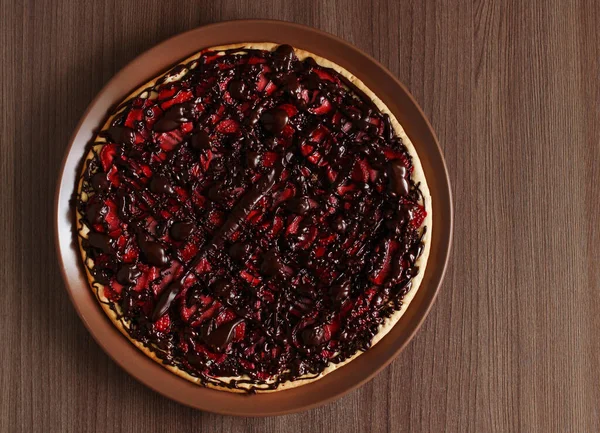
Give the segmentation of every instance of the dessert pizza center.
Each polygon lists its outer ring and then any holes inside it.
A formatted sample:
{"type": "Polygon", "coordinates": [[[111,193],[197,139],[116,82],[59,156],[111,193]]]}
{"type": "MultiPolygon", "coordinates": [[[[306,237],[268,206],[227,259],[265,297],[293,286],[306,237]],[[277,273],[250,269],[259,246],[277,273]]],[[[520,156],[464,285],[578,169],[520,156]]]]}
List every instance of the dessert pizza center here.
{"type": "Polygon", "coordinates": [[[362,91],[335,70],[320,66],[311,58],[299,60],[290,46],[282,45],[274,51],[249,49],[203,52],[196,60],[177,66],[117,109],[109,127],[98,135],[92,158],[87,161],[77,207],[88,232],[82,234],[82,246],[95,283],[131,337],[143,344],[164,362],[206,382],[220,382],[222,386],[237,387],[242,382],[275,386],[285,381],[318,375],[330,364],[339,363],[368,348],[383,321],[399,309],[418,269],[414,264],[422,251],[425,213],[419,185],[412,180],[413,160],[389,120],[362,91]]]}

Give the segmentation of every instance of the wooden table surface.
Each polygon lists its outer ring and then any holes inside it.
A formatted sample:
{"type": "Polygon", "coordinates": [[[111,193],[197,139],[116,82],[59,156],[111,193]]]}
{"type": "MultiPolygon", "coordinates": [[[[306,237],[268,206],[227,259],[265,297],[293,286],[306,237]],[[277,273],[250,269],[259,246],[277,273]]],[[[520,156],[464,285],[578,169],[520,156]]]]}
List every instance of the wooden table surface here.
{"type": "Polygon", "coordinates": [[[3,239],[0,251],[0,432],[278,432],[598,432],[600,425],[600,1],[460,1],[421,0],[385,1],[167,1],[34,1],[0,0],[0,220],[3,239]],[[456,222],[452,256],[439,298],[420,332],[394,363],[368,384],[333,403],[305,413],[268,419],[233,418],[199,412],[167,400],[133,380],[103,353],[80,322],[64,290],[54,253],[52,215],[55,180],[69,136],[90,100],[116,72],[141,52],[170,36],[206,23],[239,18],[276,18],[311,25],[344,38],[378,59],[407,85],[437,131],[453,183],[456,222]]]}

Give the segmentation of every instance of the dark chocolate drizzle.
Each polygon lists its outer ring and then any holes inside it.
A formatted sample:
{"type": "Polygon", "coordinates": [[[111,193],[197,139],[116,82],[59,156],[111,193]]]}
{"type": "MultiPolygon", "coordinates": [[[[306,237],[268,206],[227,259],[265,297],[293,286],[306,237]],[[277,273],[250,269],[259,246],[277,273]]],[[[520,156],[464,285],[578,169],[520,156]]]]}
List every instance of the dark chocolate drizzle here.
{"type": "Polygon", "coordinates": [[[283,381],[315,378],[331,363],[338,363],[369,347],[381,323],[399,308],[419,269],[414,265],[423,251],[424,211],[420,187],[411,180],[412,160],[401,139],[395,136],[390,121],[360,89],[336,71],[317,65],[313,59],[298,60],[290,46],[283,45],[272,51],[231,49],[219,54],[208,51],[186,65],[177,65],[156,82],[157,99],[132,98],[120,106],[111,127],[99,135],[108,141],[88,163],[83,174],[83,189],[89,199],[76,203],[90,234],[81,241],[87,257],[93,259],[95,281],[105,285],[103,293],[131,336],[148,347],[166,364],[173,365],[204,381],[234,388],[249,384],[251,390],[277,387],[283,381]],[[249,376],[229,382],[219,381],[222,376],[249,376]],[[179,80],[170,84],[165,78],[186,71],[179,80]]]}

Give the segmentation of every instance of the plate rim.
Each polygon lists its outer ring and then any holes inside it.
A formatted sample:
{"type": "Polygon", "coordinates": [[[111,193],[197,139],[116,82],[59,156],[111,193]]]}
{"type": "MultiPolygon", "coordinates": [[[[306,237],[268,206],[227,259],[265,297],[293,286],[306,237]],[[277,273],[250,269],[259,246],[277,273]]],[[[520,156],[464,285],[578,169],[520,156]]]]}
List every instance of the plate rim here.
{"type": "MultiPolygon", "coordinates": [[[[87,106],[68,141],[58,173],[54,199],[53,221],[55,250],[59,267],[66,291],[77,314],[95,341],[110,358],[133,378],[163,396],[193,408],[225,415],[248,416],[273,416],[299,412],[321,406],[339,398],[369,381],[391,363],[405,348],[420,328],[428,315],[439,293],[448,265],[452,244],[454,220],[454,210],[451,184],[445,159],[436,134],[428,119],[408,89],[385,67],[370,55],[346,41],[332,34],[309,26],[281,20],[265,19],[238,19],[211,23],[174,35],[142,52],[120,69],[102,88],[87,106]],[[65,211],[72,228],[73,222],[71,204],[76,182],[72,186],[66,185],[67,193],[63,192],[68,159],[75,147],[76,140],[93,108],[102,100],[106,93],[139,63],[152,54],[188,38],[196,33],[241,24],[252,26],[281,26],[316,35],[321,38],[332,40],[342,45],[368,60],[395,85],[403,92],[420,118],[424,123],[425,129],[436,149],[442,169],[442,173],[437,174],[445,185],[444,191],[432,189],[432,195],[439,194],[447,199],[445,204],[447,215],[445,227],[440,228],[438,223],[434,230],[434,236],[438,233],[445,234],[440,241],[444,249],[441,253],[440,261],[437,265],[437,276],[427,289],[427,295],[423,307],[412,323],[412,327],[401,341],[394,346],[393,353],[361,379],[356,381],[323,398],[318,398],[314,401],[283,409],[272,410],[267,408],[259,412],[239,410],[239,407],[207,407],[197,401],[191,402],[149,382],[142,374],[132,370],[130,365],[105,344],[98,329],[92,327],[75,297],[65,262],[66,253],[61,243],[61,211],[65,211]],[[67,195],[67,208],[61,207],[64,199],[62,195],[67,195]]],[[[157,365],[164,374],[188,383],[205,391],[223,393],[224,391],[210,390],[184,380],[165,369],[140,351],[119,333],[119,337],[147,360],[157,365]]],[[[304,386],[271,394],[281,396],[292,391],[310,388],[314,384],[308,384],[304,386]]],[[[343,66],[363,80],[364,75],[359,70],[343,66]]],[[[364,356],[365,354],[328,376],[332,375],[343,370],[364,356]]],[[[241,398],[260,398],[270,394],[260,394],[255,396],[241,396],[241,398]]],[[[81,258],[77,264],[79,272],[83,274],[81,258]]],[[[106,324],[118,331],[106,316],[106,324]]],[[[166,64],[161,70],[166,70],[176,62],[166,64]]],[[[420,157],[419,148],[423,146],[413,142],[420,157]]],[[[95,305],[101,314],[105,316],[99,305],[95,305]]],[[[234,398],[240,394],[226,393],[234,398]]],[[[194,48],[190,53],[197,52],[200,48],[194,48]]],[[[426,179],[430,179],[431,174],[426,172],[426,179]]],[[[428,266],[426,272],[433,272],[428,266]]],[[[251,38],[243,42],[255,41],[251,38]]],[[[422,285],[418,293],[425,289],[422,285]]],[[[301,48],[305,48],[298,44],[293,44],[301,48]]],[[[397,115],[393,107],[389,108],[397,115]]],[[[83,153],[77,160],[83,158],[83,153]]],[[[327,376],[316,383],[325,380],[327,376]]]]}

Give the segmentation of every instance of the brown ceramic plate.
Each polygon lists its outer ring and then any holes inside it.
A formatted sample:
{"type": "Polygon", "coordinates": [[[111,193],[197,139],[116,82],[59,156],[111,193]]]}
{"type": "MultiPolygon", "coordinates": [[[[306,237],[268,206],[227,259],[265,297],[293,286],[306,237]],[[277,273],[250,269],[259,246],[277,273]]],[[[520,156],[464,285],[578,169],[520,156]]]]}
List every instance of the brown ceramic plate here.
{"type": "Polygon", "coordinates": [[[245,20],[208,25],[171,38],[139,56],[116,75],[93,100],[75,130],[66,153],[57,186],[55,240],[61,269],[68,293],[79,315],[94,338],[115,361],[138,380],[167,397],[196,408],[217,413],[250,416],[276,415],[304,410],[324,404],[363,384],[391,362],[406,345],[424,320],[435,298],[445,270],[451,244],[453,216],[449,180],[442,154],[431,126],[410,94],[396,78],[374,59],[337,37],[308,27],[279,21],[245,20]],[[74,221],[69,202],[74,194],[78,169],[88,144],[114,104],[119,102],[136,87],[180,60],[203,48],[238,42],[260,42],[264,41],[290,44],[332,60],[356,75],[383,100],[399,120],[414,144],[423,165],[433,200],[433,230],[431,252],[423,282],[406,313],[383,340],[347,365],[311,384],[275,393],[254,395],[236,394],[204,388],[180,378],[162,367],[133,346],[108,319],[89,288],[73,235],[74,221]]]}

